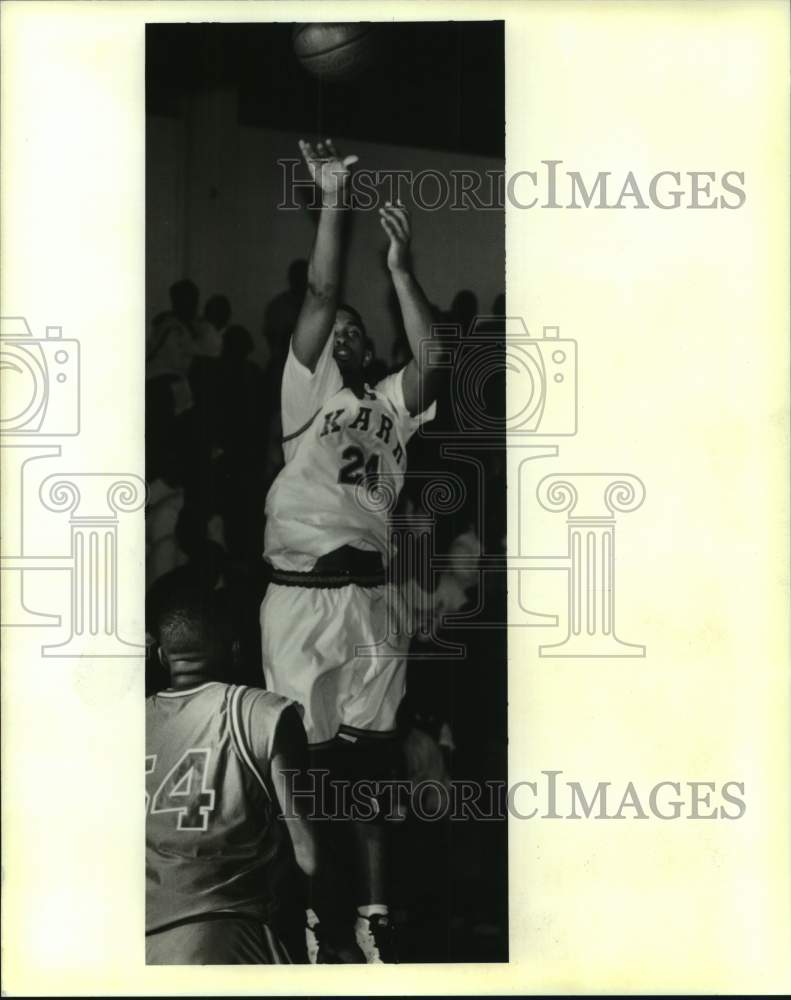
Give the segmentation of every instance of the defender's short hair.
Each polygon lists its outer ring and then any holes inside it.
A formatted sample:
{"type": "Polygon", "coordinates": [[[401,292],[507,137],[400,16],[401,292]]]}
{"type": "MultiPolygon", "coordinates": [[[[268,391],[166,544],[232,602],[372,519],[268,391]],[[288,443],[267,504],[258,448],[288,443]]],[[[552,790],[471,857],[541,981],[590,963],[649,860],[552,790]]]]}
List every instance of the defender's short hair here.
{"type": "Polygon", "coordinates": [[[165,653],[175,655],[200,652],[224,644],[229,639],[225,612],[215,593],[193,584],[179,588],[162,602],[156,617],[155,635],[165,653]]]}

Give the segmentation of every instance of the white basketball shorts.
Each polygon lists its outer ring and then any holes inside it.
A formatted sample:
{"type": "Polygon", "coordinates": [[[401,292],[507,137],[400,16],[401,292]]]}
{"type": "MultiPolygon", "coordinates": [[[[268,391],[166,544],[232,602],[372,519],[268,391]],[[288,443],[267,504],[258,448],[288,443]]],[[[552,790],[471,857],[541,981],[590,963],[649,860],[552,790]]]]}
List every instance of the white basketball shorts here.
{"type": "Polygon", "coordinates": [[[264,672],[267,688],[300,703],[309,744],[319,744],[334,738],[341,725],[364,731],[384,732],[394,730],[397,710],[405,692],[407,639],[398,629],[398,606],[391,586],[364,588],[353,584],[336,588],[288,586],[271,583],[262,602],[260,616],[264,672]]]}

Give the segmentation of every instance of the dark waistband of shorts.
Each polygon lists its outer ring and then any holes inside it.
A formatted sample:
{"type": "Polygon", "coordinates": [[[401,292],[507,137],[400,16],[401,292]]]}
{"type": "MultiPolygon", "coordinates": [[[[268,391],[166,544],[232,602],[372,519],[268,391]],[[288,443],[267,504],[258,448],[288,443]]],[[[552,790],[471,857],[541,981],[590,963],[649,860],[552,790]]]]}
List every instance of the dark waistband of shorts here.
{"type": "Polygon", "coordinates": [[[385,571],[381,556],[378,552],[361,550],[347,545],[321,556],[316,562],[312,570],[304,572],[281,569],[269,564],[269,577],[272,583],[287,586],[334,589],[352,585],[363,587],[377,587],[385,584],[385,571]]]}

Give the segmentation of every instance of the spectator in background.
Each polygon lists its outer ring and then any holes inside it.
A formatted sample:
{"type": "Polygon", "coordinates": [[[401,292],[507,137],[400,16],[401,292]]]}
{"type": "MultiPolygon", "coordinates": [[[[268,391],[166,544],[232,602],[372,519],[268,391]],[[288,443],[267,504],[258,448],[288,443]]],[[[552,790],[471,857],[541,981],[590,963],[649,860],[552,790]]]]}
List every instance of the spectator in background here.
{"type": "Polygon", "coordinates": [[[208,299],[203,309],[203,317],[197,320],[195,324],[197,337],[196,350],[197,354],[216,357],[221,353],[223,335],[230,321],[232,312],[229,300],[225,295],[215,294],[208,299]]]}
{"type": "MultiPolygon", "coordinates": [[[[505,295],[501,293],[494,300],[491,307],[491,313],[477,326],[477,332],[497,333],[504,334],[505,330],[505,295]]],[[[498,410],[494,412],[505,412],[498,410]]]]}
{"type": "Polygon", "coordinates": [[[448,316],[449,322],[461,324],[462,334],[467,333],[473,320],[478,314],[478,301],[475,293],[467,289],[463,289],[456,294],[451,304],[448,316]]]}
{"type": "Polygon", "coordinates": [[[219,358],[222,346],[221,330],[231,316],[231,306],[227,296],[215,293],[206,303],[202,317],[196,317],[199,295],[197,287],[189,280],[176,283],[171,289],[171,299],[178,300],[185,315],[191,315],[190,326],[194,336],[193,358],[189,369],[189,381],[194,403],[194,447],[187,489],[187,500],[182,527],[183,534],[188,537],[190,546],[195,546],[208,537],[224,544],[221,519],[218,515],[219,485],[217,479],[216,460],[220,452],[219,358]]]}
{"type": "Polygon", "coordinates": [[[225,295],[215,294],[209,298],[204,307],[204,317],[213,327],[221,339],[223,334],[230,323],[232,312],[230,301],[225,295]]]}
{"type": "Polygon", "coordinates": [[[216,445],[216,386],[215,359],[220,351],[214,327],[206,320],[198,319],[199,289],[191,279],[185,278],[173,283],[170,287],[171,312],[192,335],[191,358],[188,376],[193,402],[193,419],[195,426],[189,478],[187,485],[189,497],[191,533],[201,535],[208,520],[211,506],[210,457],[216,445]]]}
{"type": "Polygon", "coordinates": [[[237,559],[258,564],[263,535],[263,511],[265,496],[260,455],[268,410],[266,377],[249,359],[254,348],[251,334],[242,326],[232,325],[225,331],[217,376],[219,468],[219,508],[224,521],[226,546],[230,555],[237,559]]]}
{"type": "Polygon", "coordinates": [[[267,371],[270,367],[276,369],[276,377],[272,380],[279,385],[283,367],[288,351],[289,340],[294,329],[304,297],[307,285],[307,261],[301,258],[291,261],[287,274],[288,288],[274,297],[265,308],[263,324],[263,343],[253,359],[261,367],[267,371]]]}
{"type": "Polygon", "coordinates": [[[185,503],[185,484],[190,476],[190,467],[194,453],[193,398],[187,374],[192,361],[192,333],[172,312],[158,314],[153,323],[147,344],[145,402],[146,479],[150,490],[146,515],[146,575],[148,583],[187,560],[177,541],[176,530],[185,503]]]}
{"type": "Polygon", "coordinates": [[[189,279],[182,279],[171,285],[169,291],[171,303],[171,310],[179,320],[191,329],[197,317],[197,313],[199,297],[199,291],[196,285],[189,279]]]}
{"type": "Polygon", "coordinates": [[[291,335],[295,327],[307,286],[307,260],[300,258],[290,262],[287,274],[288,288],[274,297],[266,307],[263,324],[263,335],[251,359],[265,372],[267,409],[265,415],[265,424],[260,435],[262,445],[264,486],[266,491],[283,466],[281,441],[280,400],[282,376],[291,335]]]}

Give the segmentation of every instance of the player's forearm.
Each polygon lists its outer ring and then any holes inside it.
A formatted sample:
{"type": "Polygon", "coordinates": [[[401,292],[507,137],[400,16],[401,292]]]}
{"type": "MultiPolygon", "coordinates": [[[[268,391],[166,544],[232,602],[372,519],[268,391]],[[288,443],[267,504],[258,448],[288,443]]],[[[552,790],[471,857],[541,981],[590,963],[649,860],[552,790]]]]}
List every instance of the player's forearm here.
{"type": "Polygon", "coordinates": [[[309,819],[309,811],[306,799],[310,797],[309,763],[306,734],[300,718],[295,708],[289,707],[281,716],[275,735],[271,767],[271,778],[292,845],[297,863],[306,876],[313,876],[316,871],[316,838],[309,819]]]}
{"type": "Polygon", "coordinates": [[[293,351],[298,361],[313,371],[330,334],[334,320],[339,295],[341,266],[343,211],[323,206],[309,262],[307,288],[292,340],[293,351]]]}
{"type": "Polygon", "coordinates": [[[324,205],[321,210],[317,231],[309,262],[308,273],[307,294],[318,301],[333,307],[337,304],[340,284],[342,259],[342,241],[344,213],[342,209],[324,205]]]}
{"type": "Polygon", "coordinates": [[[391,272],[392,279],[396,292],[408,341],[418,369],[421,368],[422,355],[421,344],[431,336],[432,314],[427,298],[411,270],[403,269],[391,272]]]}

